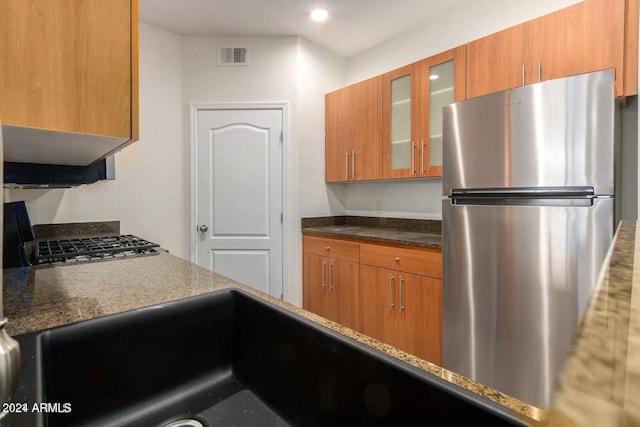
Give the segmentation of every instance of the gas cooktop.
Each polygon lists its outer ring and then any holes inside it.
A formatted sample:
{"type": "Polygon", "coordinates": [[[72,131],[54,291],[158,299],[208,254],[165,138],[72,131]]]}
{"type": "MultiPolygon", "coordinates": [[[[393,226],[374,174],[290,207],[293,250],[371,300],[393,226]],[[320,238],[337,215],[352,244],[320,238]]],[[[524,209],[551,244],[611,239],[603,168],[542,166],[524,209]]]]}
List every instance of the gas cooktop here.
{"type": "Polygon", "coordinates": [[[104,260],[129,258],[138,256],[158,254],[156,249],[159,245],[130,234],[115,236],[104,236],[44,241],[38,242],[33,260],[33,265],[104,260]]]}

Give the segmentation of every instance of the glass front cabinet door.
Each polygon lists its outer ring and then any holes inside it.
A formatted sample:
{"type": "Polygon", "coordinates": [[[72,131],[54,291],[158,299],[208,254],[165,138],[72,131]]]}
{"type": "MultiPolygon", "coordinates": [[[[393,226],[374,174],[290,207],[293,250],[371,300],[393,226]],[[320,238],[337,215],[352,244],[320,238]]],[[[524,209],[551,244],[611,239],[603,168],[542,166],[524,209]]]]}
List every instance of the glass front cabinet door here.
{"type": "Polygon", "coordinates": [[[465,99],[465,45],[412,64],[383,74],[383,179],[435,177],[442,176],[442,109],[445,105],[465,99]]]}
{"type": "Polygon", "coordinates": [[[443,107],[451,103],[464,100],[466,83],[465,78],[466,58],[465,45],[426,59],[419,63],[420,89],[420,110],[419,114],[420,128],[419,144],[416,151],[419,155],[416,161],[418,171],[417,175],[424,177],[442,176],[442,111],[443,107]]]}
{"type": "Polygon", "coordinates": [[[400,178],[408,178],[415,177],[417,170],[415,165],[417,144],[417,128],[419,88],[418,69],[417,64],[412,64],[387,73],[383,74],[383,179],[400,178]]]}

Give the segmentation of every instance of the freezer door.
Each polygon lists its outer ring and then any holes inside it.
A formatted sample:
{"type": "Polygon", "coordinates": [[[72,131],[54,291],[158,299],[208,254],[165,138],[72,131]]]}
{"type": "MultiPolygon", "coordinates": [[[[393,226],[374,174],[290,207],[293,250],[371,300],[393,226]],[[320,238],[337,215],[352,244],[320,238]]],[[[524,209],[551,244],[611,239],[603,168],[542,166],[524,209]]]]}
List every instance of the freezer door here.
{"type": "Polygon", "coordinates": [[[613,234],[613,198],[595,200],[592,207],[554,206],[526,206],[454,205],[448,200],[443,200],[443,367],[535,405],[547,406],[555,379],[575,337],[580,319],[587,306],[613,234]]]}
{"type": "Polygon", "coordinates": [[[552,80],[471,99],[448,105],[443,110],[443,195],[449,196],[455,188],[568,187],[592,186],[599,195],[613,195],[614,102],[612,69],[560,79],[552,80]]]}

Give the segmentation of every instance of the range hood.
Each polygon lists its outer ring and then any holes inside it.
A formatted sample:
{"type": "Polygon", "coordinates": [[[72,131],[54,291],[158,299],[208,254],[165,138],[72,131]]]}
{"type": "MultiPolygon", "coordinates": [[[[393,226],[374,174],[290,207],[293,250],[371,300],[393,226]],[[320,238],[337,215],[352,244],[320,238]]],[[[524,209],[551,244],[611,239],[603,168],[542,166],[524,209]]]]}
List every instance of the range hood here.
{"type": "Polygon", "coordinates": [[[45,188],[70,188],[86,184],[90,184],[105,180],[111,180],[115,179],[115,172],[114,157],[110,156],[87,166],[64,165],[33,163],[11,162],[4,162],[3,179],[5,189],[6,188],[40,189],[45,188]]]}
{"type": "Polygon", "coordinates": [[[5,188],[69,188],[105,180],[115,179],[115,172],[113,152],[128,141],[124,138],[108,137],[46,130],[6,125],[2,125],[2,131],[4,142],[3,150],[4,164],[3,182],[5,188]]]}

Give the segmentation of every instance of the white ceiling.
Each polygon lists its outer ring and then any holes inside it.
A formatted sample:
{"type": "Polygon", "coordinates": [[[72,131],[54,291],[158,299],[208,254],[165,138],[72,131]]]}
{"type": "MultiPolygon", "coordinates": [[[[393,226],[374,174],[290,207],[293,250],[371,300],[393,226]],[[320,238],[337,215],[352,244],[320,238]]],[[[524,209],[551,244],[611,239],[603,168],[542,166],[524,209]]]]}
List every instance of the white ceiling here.
{"type": "Polygon", "coordinates": [[[343,57],[349,57],[391,38],[408,31],[453,8],[468,0],[140,0],[140,14],[143,21],[175,33],[185,35],[230,36],[300,36],[326,48],[343,57]],[[312,22],[308,16],[309,11],[316,7],[324,7],[330,11],[330,18],[324,23],[312,22]]]}

